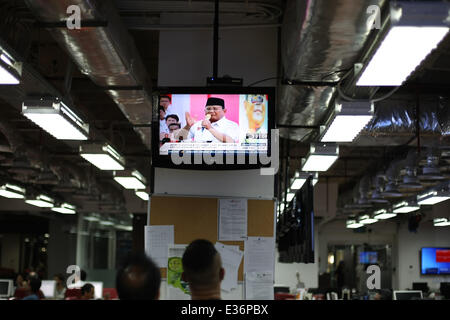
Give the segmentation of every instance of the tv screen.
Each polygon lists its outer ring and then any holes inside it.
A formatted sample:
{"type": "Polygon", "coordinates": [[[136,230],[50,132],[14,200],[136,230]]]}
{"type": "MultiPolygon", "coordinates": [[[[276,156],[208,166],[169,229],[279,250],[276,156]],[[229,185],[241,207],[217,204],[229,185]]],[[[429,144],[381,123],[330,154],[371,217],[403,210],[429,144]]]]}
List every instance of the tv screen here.
{"type": "Polygon", "coordinates": [[[450,274],[450,248],[425,247],[421,249],[421,275],[446,275],[450,274]]]}
{"type": "Polygon", "coordinates": [[[170,88],[159,90],[157,120],[153,122],[153,143],[158,146],[153,155],[153,166],[158,167],[198,168],[203,169],[207,166],[220,169],[253,168],[268,166],[267,159],[270,155],[270,130],[274,128],[274,88],[218,88],[207,87],[203,88],[170,88]]]}
{"type": "Polygon", "coordinates": [[[359,253],[359,263],[364,264],[373,264],[378,263],[378,253],[374,251],[364,251],[359,253]]]}

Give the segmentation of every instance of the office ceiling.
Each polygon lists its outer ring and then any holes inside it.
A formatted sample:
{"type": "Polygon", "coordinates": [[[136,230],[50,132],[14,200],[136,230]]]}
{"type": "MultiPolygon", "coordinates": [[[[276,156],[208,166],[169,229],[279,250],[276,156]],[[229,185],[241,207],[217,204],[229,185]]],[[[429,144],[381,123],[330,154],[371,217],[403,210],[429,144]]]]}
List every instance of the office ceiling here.
{"type": "MultiPolygon", "coordinates": [[[[150,171],[150,151],[148,142],[143,139],[144,128],[139,127],[132,117],[137,111],[125,102],[121,105],[118,101],[128,101],[119,90],[108,90],[106,83],[112,79],[108,73],[115,70],[96,70],[94,62],[82,73],[79,68],[81,61],[100,62],[90,55],[88,42],[103,35],[95,34],[89,39],[64,38],[64,33],[55,26],[48,28],[36,23],[53,21],[52,11],[73,2],[88,6],[96,2],[86,1],[0,0],[0,37],[22,57],[29,67],[26,76],[29,83],[19,89],[2,86],[0,92],[0,173],[1,179],[12,179],[79,205],[86,211],[96,210],[120,214],[126,211],[127,201],[120,186],[113,181],[110,173],[98,170],[78,155],[78,144],[58,141],[23,117],[20,112],[22,96],[35,92],[54,90],[70,99],[78,112],[89,122],[96,140],[109,142],[125,157],[129,165],[149,177],[150,171]],[[71,75],[71,86],[67,86],[67,75],[71,75]]],[[[281,166],[277,193],[280,198],[308,151],[310,142],[317,141],[319,126],[323,125],[337,95],[335,84],[343,79],[344,72],[360,59],[372,38],[363,18],[368,4],[387,5],[385,0],[357,1],[324,1],[230,0],[221,2],[221,27],[226,28],[244,27],[242,20],[251,27],[277,26],[281,28],[281,63],[279,67],[284,79],[279,81],[278,89],[277,120],[281,134],[280,146],[281,166]],[[288,86],[284,80],[294,83],[288,86]]],[[[420,146],[420,165],[425,166],[429,147],[439,154],[441,171],[449,179],[448,151],[450,147],[448,114],[439,111],[448,107],[448,89],[450,78],[450,35],[429,57],[402,88],[386,100],[376,105],[379,122],[364,130],[354,143],[340,145],[340,158],[328,172],[319,175],[320,182],[335,182],[339,184],[340,194],[354,194],[363,176],[386,172],[393,160],[406,157],[410,149],[420,146]],[[426,122],[380,126],[389,119],[404,119],[416,111],[418,93],[422,112],[436,120],[440,127],[425,127],[426,122]],[[437,112],[427,111],[431,106],[438,106],[437,112]]],[[[114,26],[122,24],[133,41],[143,68],[138,76],[146,79],[144,88],[134,93],[145,100],[145,94],[157,83],[159,34],[160,30],[193,29],[212,29],[211,17],[214,10],[214,1],[148,1],[110,0],[118,7],[118,20],[112,20],[114,26]],[[166,19],[168,14],[177,15],[179,23],[174,24],[166,19]]],[[[369,93],[355,88],[350,81],[344,81],[346,94],[363,97],[369,93]]],[[[389,90],[373,90],[379,97],[389,90]]],[[[400,169],[397,179],[401,180],[406,171],[400,169]]]]}

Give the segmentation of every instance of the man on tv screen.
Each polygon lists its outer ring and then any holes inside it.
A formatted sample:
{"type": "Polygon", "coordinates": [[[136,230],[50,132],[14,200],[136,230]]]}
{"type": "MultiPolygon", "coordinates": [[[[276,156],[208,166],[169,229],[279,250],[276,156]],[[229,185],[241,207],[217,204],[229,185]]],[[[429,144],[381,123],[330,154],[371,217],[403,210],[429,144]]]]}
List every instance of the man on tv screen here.
{"type": "Polygon", "coordinates": [[[226,118],[225,115],[227,111],[224,100],[220,98],[209,97],[206,103],[205,110],[205,119],[195,122],[188,115],[187,119],[188,125],[191,127],[189,131],[188,140],[196,142],[234,143],[239,141],[239,128],[238,124],[226,118]]]}

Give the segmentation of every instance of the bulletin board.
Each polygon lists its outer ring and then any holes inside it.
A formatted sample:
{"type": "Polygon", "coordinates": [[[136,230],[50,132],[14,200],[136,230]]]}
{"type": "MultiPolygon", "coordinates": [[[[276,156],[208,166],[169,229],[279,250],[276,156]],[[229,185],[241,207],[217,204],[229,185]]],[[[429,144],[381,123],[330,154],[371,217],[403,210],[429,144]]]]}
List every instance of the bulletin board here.
{"type": "MultiPolygon", "coordinates": [[[[174,243],[187,245],[194,240],[201,238],[206,239],[215,244],[218,240],[218,214],[219,198],[180,197],[164,196],[151,196],[149,225],[174,225],[174,243]]],[[[275,227],[275,200],[270,200],[248,199],[247,236],[274,237],[275,227]]],[[[244,241],[219,241],[227,245],[239,245],[241,251],[244,251],[244,241]]],[[[243,267],[245,255],[241,262],[238,273],[238,281],[243,281],[243,267]]],[[[164,267],[161,272],[163,278],[166,278],[167,271],[164,267]]]]}

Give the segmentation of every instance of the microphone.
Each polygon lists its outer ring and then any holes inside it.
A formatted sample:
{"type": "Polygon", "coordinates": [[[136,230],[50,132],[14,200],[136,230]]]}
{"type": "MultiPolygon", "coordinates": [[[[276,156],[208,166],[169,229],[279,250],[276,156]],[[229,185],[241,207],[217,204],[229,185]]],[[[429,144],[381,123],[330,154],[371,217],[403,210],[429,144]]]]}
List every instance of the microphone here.
{"type": "MultiPolygon", "coordinates": [[[[205,116],[205,120],[210,120],[211,116],[212,115],[208,114],[205,116]]],[[[202,127],[202,133],[204,131],[205,127],[202,127]]]]}

